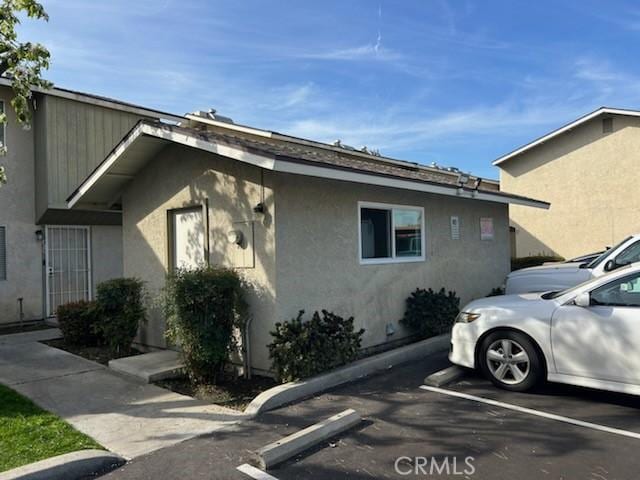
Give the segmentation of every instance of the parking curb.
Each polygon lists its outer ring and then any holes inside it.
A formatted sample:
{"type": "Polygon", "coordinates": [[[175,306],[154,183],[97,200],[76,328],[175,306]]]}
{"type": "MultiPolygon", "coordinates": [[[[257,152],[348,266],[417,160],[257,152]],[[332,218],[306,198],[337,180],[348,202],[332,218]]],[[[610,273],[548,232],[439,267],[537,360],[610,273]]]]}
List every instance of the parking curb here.
{"type": "Polygon", "coordinates": [[[352,428],[361,422],[361,417],[354,409],[348,409],[322,421],[312,425],[273,443],[269,444],[254,452],[255,460],[262,470],[267,470],[278,464],[282,463],[295,455],[311,448],[321,442],[329,439],[343,432],[352,428]]]}
{"type": "Polygon", "coordinates": [[[0,480],[76,480],[106,473],[117,468],[126,463],[125,459],[111,452],[94,449],[88,449],[57,456],[0,473],[0,480]]]}
{"type": "Polygon", "coordinates": [[[423,358],[431,354],[449,349],[450,339],[450,334],[443,334],[369,357],[357,361],[324,374],[304,380],[279,385],[263,392],[254,399],[245,409],[245,413],[254,416],[289,403],[295,402],[339,385],[353,381],[400,364],[423,358]]]}
{"type": "Polygon", "coordinates": [[[454,365],[434,373],[430,375],[424,379],[424,384],[428,386],[439,387],[445,386],[458,380],[466,375],[467,371],[461,367],[454,365]]]}

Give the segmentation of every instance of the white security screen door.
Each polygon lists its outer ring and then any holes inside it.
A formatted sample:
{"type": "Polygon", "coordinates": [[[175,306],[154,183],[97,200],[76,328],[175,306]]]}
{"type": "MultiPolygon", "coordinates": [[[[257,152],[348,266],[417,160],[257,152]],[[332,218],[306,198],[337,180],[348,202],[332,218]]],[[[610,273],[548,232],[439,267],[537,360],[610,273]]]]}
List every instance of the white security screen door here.
{"type": "Polygon", "coordinates": [[[173,235],[172,254],[172,267],[179,268],[192,269],[205,264],[205,232],[202,206],[191,209],[184,209],[171,212],[172,231],[173,235]]]}
{"type": "Polygon", "coordinates": [[[91,279],[89,228],[73,226],[47,226],[45,239],[46,245],[46,274],[47,316],[54,316],[58,306],[70,302],[91,299],[91,294],[90,277],[91,279]]]}

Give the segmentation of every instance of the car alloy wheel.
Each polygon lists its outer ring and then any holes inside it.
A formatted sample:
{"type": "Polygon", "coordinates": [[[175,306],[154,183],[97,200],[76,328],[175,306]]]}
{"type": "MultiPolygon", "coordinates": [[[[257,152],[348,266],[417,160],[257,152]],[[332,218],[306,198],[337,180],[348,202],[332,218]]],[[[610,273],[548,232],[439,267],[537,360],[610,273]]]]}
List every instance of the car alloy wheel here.
{"type": "Polygon", "coordinates": [[[510,339],[499,339],[490,344],[486,351],[486,363],[489,371],[496,380],[508,385],[517,385],[525,381],[530,373],[531,363],[528,355],[525,349],[517,341],[510,339]]]}

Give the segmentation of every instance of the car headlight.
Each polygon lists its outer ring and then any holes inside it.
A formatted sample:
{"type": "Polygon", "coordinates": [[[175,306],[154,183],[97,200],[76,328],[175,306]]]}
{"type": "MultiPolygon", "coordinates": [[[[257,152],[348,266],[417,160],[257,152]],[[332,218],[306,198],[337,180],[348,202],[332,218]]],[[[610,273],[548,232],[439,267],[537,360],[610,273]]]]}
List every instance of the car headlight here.
{"type": "Polygon", "coordinates": [[[457,317],[456,319],[456,323],[468,323],[472,322],[477,319],[482,315],[478,313],[464,312],[460,312],[457,317]]]}

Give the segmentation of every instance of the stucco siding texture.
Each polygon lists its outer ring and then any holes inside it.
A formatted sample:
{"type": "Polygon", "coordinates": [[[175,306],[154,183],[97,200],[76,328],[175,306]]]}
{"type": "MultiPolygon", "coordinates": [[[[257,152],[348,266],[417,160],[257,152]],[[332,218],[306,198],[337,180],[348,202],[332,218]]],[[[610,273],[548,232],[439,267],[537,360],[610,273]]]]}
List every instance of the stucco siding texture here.
{"type": "Polygon", "coordinates": [[[97,285],[102,282],[111,279],[123,276],[123,261],[122,252],[123,248],[122,237],[122,226],[103,226],[93,225],[91,228],[91,248],[92,280],[93,291],[95,295],[97,285]]]}
{"type": "Polygon", "coordinates": [[[556,254],[567,258],[600,250],[621,240],[627,235],[640,232],[640,201],[637,195],[637,187],[640,182],[640,172],[637,155],[640,150],[640,119],[634,117],[614,116],[612,133],[603,133],[602,119],[598,118],[508,161],[501,165],[501,187],[503,191],[520,195],[534,195],[552,204],[549,210],[535,209],[512,205],[510,209],[511,224],[516,228],[516,253],[518,257],[543,253],[556,254]]]}
{"type": "Polygon", "coordinates": [[[277,321],[293,318],[299,310],[305,310],[308,316],[316,310],[326,309],[343,316],[354,316],[356,328],[364,328],[363,347],[376,346],[405,337],[409,333],[398,323],[404,312],[406,298],[417,288],[450,289],[456,291],[464,303],[487,294],[502,283],[509,270],[508,210],[506,205],[379,187],[284,174],[278,174],[275,184],[278,219],[276,233],[277,266],[276,285],[277,321]],[[360,265],[358,245],[358,201],[425,207],[426,261],[372,265],[360,265]],[[495,240],[480,240],[480,217],[493,217],[495,230],[495,240]],[[458,216],[460,221],[460,240],[451,240],[450,216],[458,216]],[[385,330],[389,322],[397,333],[387,337],[385,330]]]}
{"type": "Polygon", "coordinates": [[[146,282],[149,293],[149,320],[140,333],[138,341],[151,346],[166,347],[164,339],[165,322],[161,310],[160,294],[169,268],[169,247],[168,210],[208,203],[210,264],[232,267],[252,264],[254,268],[238,268],[240,272],[252,286],[248,299],[253,317],[251,339],[254,366],[261,368],[267,367],[269,362],[264,347],[274,317],[275,287],[275,242],[274,229],[275,213],[270,177],[265,173],[263,180],[260,169],[214,155],[178,146],[167,146],[145,167],[128,186],[123,195],[123,245],[124,275],[140,278],[146,282]],[[228,232],[241,227],[237,224],[253,230],[250,240],[254,251],[255,264],[245,260],[244,265],[239,265],[237,247],[228,240],[228,232]],[[266,205],[267,215],[255,214],[252,208],[262,200],[266,205]],[[264,180],[264,190],[260,185],[264,180]]]}
{"type": "Polygon", "coordinates": [[[34,223],[35,197],[34,149],[33,130],[26,130],[19,126],[9,102],[11,98],[11,90],[7,88],[0,88],[0,99],[5,102],[5,109],[8,119],[6,126],[6,137],[7,154],[0,157],[0,165],[5,165],[8,183],[0,187],[0,226],[6,227],[7,280],[0,280],[0,323],[10,323],[19,321],[18,298],[23,297],[24,318],[28,320],[42,318],[43,287],[42,280],[42,245],[36,238],[35,232],[37,228],[34,223]]]}

